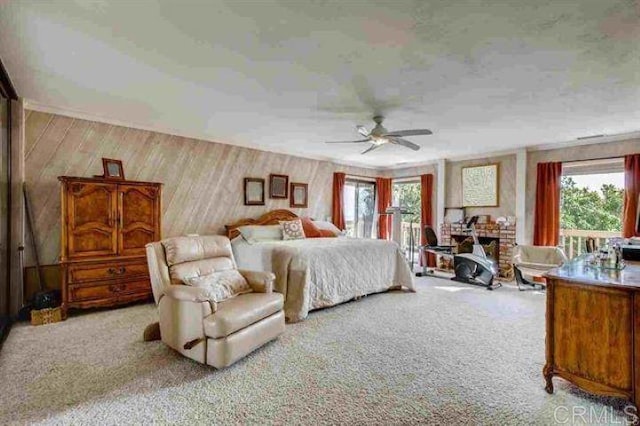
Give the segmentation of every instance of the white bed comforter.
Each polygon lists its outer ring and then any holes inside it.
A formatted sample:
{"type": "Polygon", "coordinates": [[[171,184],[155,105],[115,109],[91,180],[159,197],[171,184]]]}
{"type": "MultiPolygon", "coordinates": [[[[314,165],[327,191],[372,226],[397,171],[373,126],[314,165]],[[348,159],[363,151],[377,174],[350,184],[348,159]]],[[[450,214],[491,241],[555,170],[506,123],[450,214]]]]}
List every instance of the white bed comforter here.
{"type": "Polygon", "coordinates": [[[270,270],[276,274],[276,290],[285,296],[285,315],[288,322],[295,322],[305,319],[310,310],[331,306],[350,300],[356,297],[387,290],[393,287],[403,287],[415,291],[412,273],[397,244],[383,240],[340,238],[317,238],[299,240],[255,243],[249,248],[245,242],[242,248],[234,249],[238,264],[242,268],[264,264],[263,270],[270,270]],[[269,269],[265,261],[271,264],[269,269]]]}

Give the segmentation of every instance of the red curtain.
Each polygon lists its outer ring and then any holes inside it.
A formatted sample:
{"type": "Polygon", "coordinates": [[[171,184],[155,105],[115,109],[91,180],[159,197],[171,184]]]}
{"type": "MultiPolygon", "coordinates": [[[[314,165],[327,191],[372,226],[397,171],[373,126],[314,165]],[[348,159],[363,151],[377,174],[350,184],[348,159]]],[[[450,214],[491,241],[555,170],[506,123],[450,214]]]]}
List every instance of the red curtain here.
{"type": "Polygon", "coordinates": [[[640,232],[636,227],[637,214],[638,208],[638,199],[640,192],[640,154],[634,154],[625,156],[625,185],[624,198],[623,221],[623,237],[627,238],[635,236],[640,236],[640,232]]]}
{"type": "MultiPolygon", "coordinates": [[[[426,239],[424,229],[427,226],[433,227],[432,203],[433,185],[433,174],[425,174],[420,176],[421,184],[421,224],[420,241],[421,245],[426,244],[426,239]]],[[[436,266],[436,256],[432,253],[427,253],[427,266],[433,267],[436,266]]],[[[419,264],[424,265],[424,260],[421,256],[419,264]]]]}
{"type": "MultiPolygon", "coordinates": [[[[392,198],[392,179],[388,178],[376,178],[377,197],[377,210],[379,214],[385,213],[386,209],[391,206],[392,198]]],[[[386,239],[389,237],[390,223],[390,216],[380,214],[378,224],[378,239],[386,239]]]]}
{"type": "Polygon", "coordinates": [[[539,246],[556,246],[559,244],[560,222],[560,207],[562,162],[550,162],[537,164],[537,179],[533,244],[539,246]]]}
{"type": "Polygon", "coordinates": [[[335,226],[341,230],[345,230],[345,223],[343,207],[344,205],[344,188],[347,174],[339,172],[335,172],[333,176],[333,189],[332,212],[332,221],[335,226]]]}

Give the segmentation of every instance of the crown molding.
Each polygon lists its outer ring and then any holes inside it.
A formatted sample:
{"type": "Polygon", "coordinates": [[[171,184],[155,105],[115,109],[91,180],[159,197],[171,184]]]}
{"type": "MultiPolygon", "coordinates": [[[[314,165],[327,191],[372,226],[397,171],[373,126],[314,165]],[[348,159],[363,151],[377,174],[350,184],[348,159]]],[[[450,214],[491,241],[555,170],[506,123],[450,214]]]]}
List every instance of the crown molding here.
{"type": "Polygon", "coordinates": [[[307,159],[308,160],[321,161],[343,166],[356,167],[375,171],[377,172],[383,170],[383,168],[365,164],[363,163],[338,160],[323,156],[312,156],[297,152],[286,151],[282,149],[265,149],[265,147],[250,143],[240,142],[230,143],[212,139],[210,136],[195,132],[185,132],[167,127],[161,126],[148,126],[126,121],[114,119],[81,111],[58,107],[40,103],[36,101],[25,99],[25,109],[40,112],[54,114],[82,120],[95,121],[107,124],[147,131],[160,133],[208,142],[241,147],[249,149],[307,159]]]}
{"type": "Polygon", "coordinates": [[[515,156],[519,150],[525,149],[527,148],[523,148],[517,149],[518,148],[514,149],[502,150],[492,151],[487,153],[471,155],[465,155],[450,157],[445,160],[447,161],[467,161],[483,159],[494,157],[515,156]]]}
{"type": "Polygon", "coordinates": [[[567,148],[578,146],[592,145],[605,143],[626,141],[627,140],[640,139],[640,131],[632,131],[634,132],[629,132],[607,135],[586,139],[577,140],[577,139],[555,143],[540,144],[527,147],[527,151],[533,152],[536,151],[542,151],[567,148]]]}
{"type": "MultiPolygon", "coordinates": [[[[440,158],[412,163],[399,163],[389,166],[375,166],[355,161],[346,161],[318,155],[312,156],[297,152],[293,152],[275,148],[266,149],[256,144],[241,142],[223,142],[211,139],[208,135],[195,132],[185,132],[162,126],[147,126],[70,109],[43,104],[33,100],[25,99],[25,108],[30,110],[60,115],[83,120],[96,121],[108,124],[161,133],[209,142],[241,147],[254,150],[279,154],[311,160],[322,161],[346,167],[356,167],[381,173],[436,165],[440,158]]],[[[622,141],[632,139],[640,139],[640,131],[630,132],[604,136],[590,139],[574,140],[525,146],[504,150],[499,150],[478,154],[468,154],[443,158],[448,162],[477,160],[486,158],[515,155],[520,151],[532,152],[568,148],[572,147],[622,141]]]]}
{"type": "Polygon", "coordinates": [[[415,163],[407,162],[398,163],[394,165],[381,168],[381,170],[390,171],[394,171],[407,169],[428,166],[432,166],[437,164],[438,160],[434,159],[435,160],[431,160],[416,162],[415,163]]]}
{"type": "MultiPolygon", "coordinates": [[[[468,161],[484,159],[493,157],[514,156],[520,151],[533,152],[544,151],[599,144],[625,141],[636,139],[640,139],[640,131],[630,132],[608,135],[593,138],[577,140],[577,139],[566,141],[525,146],[513,149],[492,151],[480,154],[474,154],[446,157],[445,161],[449,162],[468,161]]],[[[397,165],[385,168],[385,170],[391,171],[395,171],[437,164],[438,159],[430,161],[397,165]]]]}
{"type": "MultiPolygon", "coordinates": [[[[480,154],[468,154],[457,156],[448,157],[443,159],[447,162],[467,161],[484,159],[492,157],[499,157],[512,155],[516,155],[518,151],[525,149],[526,148],[492,151],[480,154]]],[[[401,170],[416,168],[430,166],[437,166],[439,159],[431,160],[413,163],[405,163],[399,164],[385,168],[386,171],[403,171],[401,170]]]]}

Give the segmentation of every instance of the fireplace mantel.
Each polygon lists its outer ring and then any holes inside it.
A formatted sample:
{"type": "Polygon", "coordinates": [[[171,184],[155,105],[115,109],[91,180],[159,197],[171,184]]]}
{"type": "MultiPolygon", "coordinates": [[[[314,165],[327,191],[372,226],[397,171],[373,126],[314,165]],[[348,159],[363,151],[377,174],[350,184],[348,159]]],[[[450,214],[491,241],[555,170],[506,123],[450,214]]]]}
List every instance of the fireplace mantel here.
{"type": "MultiPolygon", "coordinates": [[[[507,225],[492,223],[486,224],[476,224],[475,227],[478,238],[493,238],[498,240],[499,248],[499,266],[500,276],[507,279],[513,279],[512,257],[515,244],[516,227],[514,222],[507,225]]],[[[440,225],[440,244],[445,245],[455,245],[457,241],[456,237],[469,236],[465,231],[467,225],[458,223],[445,223],[440,225]]]]}

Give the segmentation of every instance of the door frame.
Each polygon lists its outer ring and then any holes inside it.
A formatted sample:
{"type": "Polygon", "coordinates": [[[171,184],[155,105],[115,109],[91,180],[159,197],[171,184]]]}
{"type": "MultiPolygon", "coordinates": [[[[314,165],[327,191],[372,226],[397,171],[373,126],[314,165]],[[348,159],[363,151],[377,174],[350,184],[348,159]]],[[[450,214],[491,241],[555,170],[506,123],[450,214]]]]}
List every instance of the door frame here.
{"type": "Polygon", "coordinates": [[[11,272],[12,268],[12,252],[15,240],[22,240],[21,236],[12,235],[11,228],[12,213],[11,208],[12,203],[11,196],[11,188],[13,184],[11,180],[11,167],[12,139],[13,129],[12,122],[14,118],[12,108],[14,102],[18,100],[18,96],[1,58],[0,59],[0,97],[7,100],[7,127],[6,141],[7,145],[5,151],[7,156],[6,163],[6,177],[8,184],[7,193],[5,199],[0,201],[7,204],[6,217],[0,217],[3,222],[5,222],[7,233],[4,237],[5,241],[3,241],[7,249],[3,259],[6,266],[6,270],[0,272],[0,280],[5,284],[0,284],[0,348],[11,328],[11,318],[13,313],[12,304],[13,306],[12,297],[22,297],[22,292],[14,296],[12,292],[12,276],[11,272]]]}

